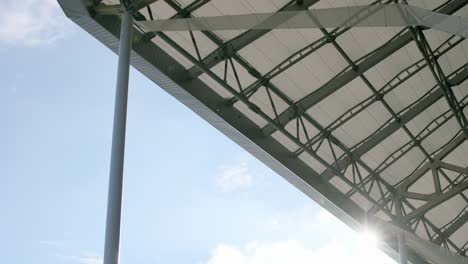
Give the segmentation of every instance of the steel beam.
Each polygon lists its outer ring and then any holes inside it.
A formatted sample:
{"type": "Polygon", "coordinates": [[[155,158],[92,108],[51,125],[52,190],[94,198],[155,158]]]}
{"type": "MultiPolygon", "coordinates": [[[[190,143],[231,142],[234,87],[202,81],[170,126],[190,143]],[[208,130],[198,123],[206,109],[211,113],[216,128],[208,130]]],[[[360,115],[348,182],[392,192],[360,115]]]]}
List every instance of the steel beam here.
{"type": "MultiPolygon", "coordinates": [[[[292,138],[287,132],[285,135],[290,136],[293,141],[300,146],[313,157],[319,161],[323,165],[333,170],[345,182],[354,187],[350,181],[340,173],[341,168],[333,168],[314,152],[310,151],[309,146],[302,144],[298,134],[296,138],[292,138]]],[[[271,83],[268,82],[264,84],[269,94],[269,89],[276,94],[276,95],[289,105],[293,105],[293,102],[286,96],[275,86],[271,83]]],[[[240,93],[235,99],[244,101],[252,109],[258,108],[255,113],[263,115],[266,120],[270,119],[259,108],[248,101],[248,97],[243,97],[242,86],[241,88],[239,83],[240,93]]],[[[387,190],[393,191],[393,187],[384,181],[378,176],[374,174],[372,170],[365,164],[360,159],[355,160],[376,179],[384,185],[387,190]]],[[[331,135],[327,138],[332,149],[331,141],[345,153],[349,153],[349,151],[344,144],[339,141],[338,139],[331,135]]],[[[241,66],[243,66],[248,72],[253,73],[258,72],[239,56],[233,54],[233,58],[237,60],[241,66]]],[[[325,133],[323,127],[316,121],[306,114],[305,113],[304,118],[306,120],[323,134],[325,133]]],[[[355,190],[360,192],[363,196],[372,201],[374,199],[367,193],[359,188],[355,190]]],[[[223,45],[219,41],[215,39],[210,32],[203,32],[218,45],[223,45]]],[[[194,61],[195,65],[206,72],[206,68],[200,61],[194,61]]],[[[301,117],[300,121],[304,130],[304,133],[307,134],[307,130],[304,125],[304,121],[301,117]]],[[[170,39],[162,33],[157,34],[167,41],[170,39]]],[[[172,6],[178,10],[172,0],[165,0],[172,6]]],[[[228,58],[231,63],[231,67],[235,70],[232,64],[232,60],[228,58]]],[[[214,80],[218,78],[217,76],[213,76],[214,80]]],[[[256,74],[254,74],[254,77],[260,77],[256,74]]],[[[273,101],[271,101],[273,109],[274,107],[273,101]]],[[[196,44],[194,41],[195,49],[197,49],[196,44]]],[[[175,43],[171,45],[175,47],[175,43]]],[[[182,50],[183,54],[186,51],[182,50]]],[[[385,210],[385,207],[380,209],[385,210]]],[[[283,128],[280,129],[285,132],[283,128]]],[[[298,120],[298,126],[299,124],[299,118],[298,120]]],[[[238,84],[239,80],[237,80],[238,84]]]]}
{"type": "MultiPolygon", "coordinates": [[[[427,163],[424,165],[409,176],[404,179],[398,186],[398,189],[402,190],[406,190],[421,177],[428,171],[431,169],[432,165],[431,163],[427,163]]],[[[440,150],[434,158],[435,161],[439,161],[441,160],[450,153],[456,148],[462,144],[466,139],[463,135],[459,135],[450,142],[441,150],[440,150]]]]}
{"type": "Polygon", "coordinates": [[[435,56],[421,29],[417,27],[411,27],[411,31],[413,39],[424,58],[429,66],[429,68],[434,78],[439,85],[443,92],[449,106],[452,111],[453,111],[457,121],[468,139],[468,122],[458,101],[452,90],[451,85],[444,73],[438,61],[438,57],[435,56]]]}
{"type": "Polygon", "coordinates": [[[456,172],[462,174],[468,175],[468,168],[465,168],[452,164],[441,161],[438,164],[439,166],[448,170],[456,172]]]}
{"type": "MultiPolygon", "coordinates": [[[[427,66],[427,64],[424,59],[420,59],[420,60],[407,67],[401,71],[379,89],[378,94],[384,97],[390,92],[419,72],[427,66]]],[[[329,133],[332,133],[342,125],[366,109],[371,105],[379,100],[379,97],[371,95],[354,106],[340,116],[324,129],[329,133]]],[[[443,43],[434,51],[438,57],[446,53],[463,41],[464,39],[456,36],[452,36],[443,43]]],[[[312,138],[310,144],[314,145],[316,143],[324,136],[321,133],[312,138]]],[[[303,151],[297,150],[294,155],[300,155],[303,151]]]]}
{"type": "MultiPolygon", "coordinates": [[[[351,153],[353,157],[360,157],[366,153],[374,147],[392,134],[400,128],[402,124],[405,124],[421,113],[430,106],[437,101],[443,97],[443,93],[440,89],[436,89],[436,90],[429,94],[418,102],[411,108],[402,114],[399,119],[388,124],[386,124],[374,134],[363,141],[362,144],[358,145],[351,153]]],[[[468,79],[468,72],[462,71],[458,71],[454,73],[453,79],[468,79]]],[[[322,173],[322,177],[327,180],[331,179],[335,174],[331,171],[327,170],[322,173]]],[[[348,158],[342,158],[338,163],[339,167],[344,167],[348,166],[350,162],[348,158]]]]}
{"type": "Polygon", "coordinates": [[[461,193],[462,192],[468,188],[468,181],[459,184],[454,187],[448,191],[447,192],[436,195],[435,195],[425,204],[419,207],[415,210],[403,216],[402,219],[404,221],[408,221],[416,217],[422,216],[423,215],[430,210],[435,207],[448,200],[454,196],[461,193]]]}
{"type": "MultiPolygon", "coordinates": [[[[441,127],[453,117],[453,113],[450,109],[433,120],[423,129],[416,136],[416,141],[421,142],[427,138],[431,135],[441,127]]],[[[414,141],[410,140],[405,144],[400,147],[393,152],[378,165],[374,169],[376,173],[381,173],[389,167],[415,147],[414,145],[414,141]]],[[[367,184],[373,178],[367,177],[363,179],[364,184],[367,184]]],[[[355,192],[351,191],[346,194],[349,196],[355,192]]],[[[434,182],[437,186],[437,181],[434,182]]],[[[468,99],[468,95],[467,97],[464,99],[468,99]]],[[[468,105],[468,101],[467,103],[464,105],[468,105]]],[[[439,179],[436,176],[435,179],[439,179]]],[[[436,186],[436,190],[438,189],[436,186]]]]}
{"type": "MultiPolygon", "coordinates": [[[[370,82],[364,74],[360,73],[359,76],[365,84],[371,90],[374,95],[382,104],[388,112],[392,115],[393,119],[399,122],[399,117],[384,99],[381,95],[370,82]]],[[[330,34],[325,28],[320,28],[321,31],[333,45],[336,49],[348,63],[352,69],[357,69],[358,67],[346,53],[343,49],[330,34]]],[[[431,159],[430,155],[427,152],[420,144],[416,144],[417,140],[415,137],[404,124],[399,123],[401,128],[407,133],[414,145],[418,147],[425,155],[429,159],[431,159]]],[[[316,23],[321,23],[316,18],[311,16],[311,19],[316,23]]],[[[388,186],[390,185],[379,177],[380,181],[384,182],[388,186]]],[[[372,175],[378,175],[374,170],[372,175]]],[[[386,198],[382,193],[382,199],[386,198]]],[[[337,160],[335,156],[335,161],[337,164],[337,160]]]]}
{"type": "MultiPolygon", "coordinates": [[[[352,28],[348,27],[346,28],[336,28],[331,31],[329,36],[325,36],[320,38],[308,45],[295,52],[286,58],[280,63],[274,67],[266,73],[260,77],[260,74],[253,74],[258,80],[246,88],[244,94],[250,96],[256,92],[263,85],[267,85],[274,78],[284,72],[304,59],[304,58],[313,53],[330,42],[331,39],[335,39],[342,35],[352,28]]],[[[392,2],[392,0],[382,1],[384,0],[377,0],[370,4],[369,7],[379,5],[387,4],[392,2]]],[[[234,97],[228,101],[232,104],[237,101],[234,97]]],[[[377,8],[369,13],[372,13],[380,9],[377,8]]],[[[253,73],[249,71],[251,74],[253,73]]]]}
{"type": "MultiPolygon", "coordinates": [[[[406,194],[409,187],[413,184],[420,178],[426,174],[427,172],[433,168],[434,164],[430,162],[426,162],[426,163],[412,173],[407,177],[405,177],[402,181],[397,184],[397,188],[402,195],[406,194]]],[[[442,159],[450,153],[465,141],[464,135],[459,135],[452,140],[441,149],[434,157],[434,162],[437,162],[442,159]]],[[[371,214],[375,214],[379,210],[378,207],[373,206],[368,213],[371,214]]],[[[379,202],[382,204],[386,204],[390,202],[393,197],[389,196],[382,201],[379,202]]]]}

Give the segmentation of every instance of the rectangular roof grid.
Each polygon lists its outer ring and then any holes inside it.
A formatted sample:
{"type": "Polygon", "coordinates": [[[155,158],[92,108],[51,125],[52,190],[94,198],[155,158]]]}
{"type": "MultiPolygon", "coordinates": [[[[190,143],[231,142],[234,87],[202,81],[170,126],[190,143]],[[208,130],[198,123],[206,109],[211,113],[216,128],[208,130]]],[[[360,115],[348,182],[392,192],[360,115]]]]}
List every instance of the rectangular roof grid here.
{"type": "Polygon", "coordinates": [[[382,28],[368,28],[365,27],[361,28],[352,28],[346,32],[342,35],[336,38],[337,43],[346,53],[354,62],[361,58],[368,54],[385,43],[393,37],[397,33],[403,29],[402,27],[382,28]]]}
{"type": "MultiPolygon", "coordinates": [[[[435,192],[436,191],[434,187],[434,178],[431,170],[428,170],[425,174],[408,188],[408,191],[423,194],[429,195],[435,192]]],[[[421,203],[423,204],[419,203],[418,207],[425,203],[422,200],[418,202],[423,202],[421,203]]]]}
{"type": "MultiPolygon", "coordinates": [[[[428,166],[429,154],[447,152],[440,156],[443,160],[466,167],[466,148],[449,153],[460,126],[450,114],[450,110],[439,87],[435,86],[435,80],[425,63],[408,30],[372,28],[352,28],[335,31],[326,30],[339,36],[327,39],[327,32],[316,29],[224,32],[194,32],[193,37],[187,32],[166,33],[164,38],[156,37],[151,40],[189,70],[176,73],[193,86],[200,80],[224,99],[216,104],[216,111],[224,119],[231,117],[221,114],[231,108],[239,110],[237,120],[244,125],[252,120],[258,136],[249,138],[258,143],[272,137],[275,146],[266,147],[268,153],[283,145],[293,158],[303,162],[317,177],[351,199],[357,207],[388,220],[395,217],[395,212],[386,207],[396,184],[410,181],[418,167],[428,166]],[[359,168],[363,180],[353,177],[351,168],[359,168]],[[198,45],[198,52],[194,46],[193,38],[198,45]],[[386,94],[381,101],[378,93],[386,94]],[[345,170],[342,176],[336,168],[345,170]],[[309,138],[313,144],[309,147],[309,138]]],[[[457,99],[461,101],[467,93],[465,80],[468,74],[459,69],[468,59],[466,41],[457,40],[452,36],[429,29],[423,32],[436,55],[441,44],[443,50],[439,62],[449,80],[463,83],[454,88],[457,99]],[[448,39],[454,40],[453,47],[445,43],[448,39]]],[[[263,0],[255,3],[245,0],[241,1],[211,0],[191,13],[196,16],[204,16],[240,13],[273,12],[285,7],[300,9],[295,1],[263,0]]],[[[449,202],[457,201],[457,208],[463,204],[462,196],[457,194],[440,205],[430,209],[425,202],[401,199],[408,218],[417,216],[427,224],[432,235],[426,239],[434,239],[434,234],[456,215],[451,214],[449,202]],[[447,219],[439,218],[440,210],[449,210],[442,212],[447,219]],[[421,206],[429,209],[419,216],[421,206]],[[423,217],[425,213],[431,216],[429,221],[423,217]]],[[[178,3],[172,0],[153,2],[153,12],[156,17],[173,16],[194,3],[187,0],[178,3]],[[167,11],[155,5],[167,5],[167,11]]],[[[414,1],[410,2],[432,9],[442,5],[441,12],[453,13],[466,4],[459,0],[439,1],[414,1]]],[[[311,8],[368,4],[372,1],[309,1],[306,7],[311,8]]],[[[428,193],[434,185],[424,177],[411,188],[416,194],[428,193]]],[[[447,240],[451,249],[457,251],[463,247],[463,242],[447,240]]],[[[251,133],[234,122],[229,122],[242,134],[251,133]]],[[[446,188],[453,188],[453,181],[441,179],[441,184],[446,188]]],[[[338,204],[343,201],[320,193],[338,204]]],[[[140,12],[148,19],[149,13],[145,9],[140,12]]],[[[456,14],[467,14],[467,7],[456,14]]],[[[422,237],[421,226],[415,232],[422,237]]],[[[313,179],[301,177],[306,183],[313,179]]]]}
{"type": "Polygon", "coordinates": [[[450,239],[454,241],[457,245],[464,245],[464,252],[465,250],[465,253],[468,248],[467,244],[466,243],[466,235],[468,232],[468,220],[467,222],[454,232],[453,235],[450,236],[450,239]]]}
{"type": "Polygon", "coordinates": [[[468,166],[468,159],[465,157],[468,157],[468,142],[466,141],[465,141],[456,148],[442,160],[445,162],[459,166],[463,168],[467,168],[468,166]]]}
{"type": "Polygon", "coordinates": [[[385,108],[380,102],[375,102],[366,109],[369,111],[363,111],[356,115],[351,120],[347,122],[342,125],[340,130],[336,130],[334,134],[340,139],[348,146],[353,147],[357,144],[371,135],[376,132],[379,128],[383,126],[393,119],[392,117],[385,108]]]}
{"type": "MultiPolygon", "coordinates": [[[[177,12],[176,10],[175,10],[168,4],[164,1],[156,1],[150,5],[152,16],[153,14],[153,19],[168,19],[174,16],[177,12]]],[[[150,20],[150,16],[147,8],[144,8],[140,10],[141,14],[145,16],[146,20],[150,20]]]]}
{"type": "Polygon", "coordinates": [[[442,97],[440,99],[413,118],[408,124],[408,128],[416,135],[420,133],[424,129],[434,120],[438,119],[438,117],[444,113],[448,113],[447,117],[453,114],[448,111],[450,110],[447,104],[442,97]]]}
{"type": "Polygon", "coordinates": [[[432,152],[438,149],[449,142],[450,139],[454,137],[456,133],[460,131],[460,128],[455,118],[452,116],[444,125],[437,129],[433,132],[425,139],[421,143],[424,148],[430,152],[432,152]]]}
{"type": "Polygon", "coordinates": [[[450,199],[434,208],[427,213],[427,218],[438,227],[441,228],[451,221],[453,219],[462,211],[466,209],[466,201],[460,196],[455,196],[450,199]]]}
{"type": "Polygon", "coordinates": [[[316,117],[319,122],[324,126],[327,127],[341,116],[346,112],[351,110],[354,106],[362,102],[363,98],[367,98],[373,94],[361,79],[355,79],[349,83],[341,89],[330,96],[326,98],[309,109],[306,112],[311,115],[316,117]]]}
{"type": "MultiPolygon", "coordinates": [[[[238,14],[260,13],[275,12],[287,4],[291,1],[284,0],[280,0],[270,1],[266,0],[258,1],[253,2],[244,0],[238,1],[231,1],[214,0],[200,8],[196,10],[193,14],[200,17],[207,16],[233,15],[238,14]]],[[[212,32],[220,37],[225,41],[230,40],[247,31],[245,30],[219,30],[212,32]]]]}
{"type": "Polygon", "coordinates": [[[425,155],[421,151],[419,148],[412,148],[398,160],[397,160],[385,170],[385,174],[389,176],[383,176],[383,178],[387,180],[390,184],[394,185],[403,179],[407,177],[413,170],[417,168],[418,164],[419,164],[425,159],[425,155]]]}
{"type": "Polygon", "coordinates": [[[409,141],[411,141],[411,139],[404,130],[401,128],[395,132],[362,156],[362,160],[367,164],[373,169],[378,169],[382,164],[384,162],[391,156],[396,156],[398,155],[394,152],[398,150],[409,141]]]}
{"type": "MultiPolygon", "coordinates": [[[[320,53],[313,53],[302,59],[299,63],[294,64],[289,67],[282,69],[282,73],[274,77],[270,82],[277,86],[285,92],[287,92],[288,87],[292,85],[299,91],[297,96],[290,95],[294,102],[298,101],[306,95],[314,91],[326,82],[336,74],[333,70],[325,61],[320,53]],[[298,77],[300,79],[295,79],[299,70],[303,75],[298,77]],[[307,81],[307,77],[314,79],[307,81]],[[294,83],[290,80],[296,81],[294,83]]],[[[333,50],[327,49],[333,54],[333,50]]],[[[340,59],[338,58],[339,62],[344,63],[340,59]]]]}

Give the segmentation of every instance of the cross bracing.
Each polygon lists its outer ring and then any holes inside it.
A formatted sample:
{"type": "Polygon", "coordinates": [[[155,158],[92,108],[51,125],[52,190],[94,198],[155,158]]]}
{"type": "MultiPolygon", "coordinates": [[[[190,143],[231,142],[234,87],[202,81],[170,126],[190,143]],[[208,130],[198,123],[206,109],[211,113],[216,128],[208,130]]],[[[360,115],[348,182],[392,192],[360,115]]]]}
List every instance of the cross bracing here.
{"type": "MultiPolygon", "coordinates": [[[[192,89],[212,89],[214,101],[197,99],[286,168],[294,172],[295,176],[359,222],[374,217],[397,224],[421,237],[462,255],[466,252],[466,222],[467,159],[459,158],[466,154],[466,117],[468,68],[466,62],[453,62],[453,54],[465,57],[466,41],[459,36],[438,34],[427,28],[406,27],[396,30],[385,30],[387,35],[357,55],[348,46],[353,44],[349,36],[355,37],[359,30],[352,28],[318,29],[316,31],[293,33],[302,38],[299,44],[286,44],[280,55],[265,66],[256,61],[274,54],[259,52],[258,58],[251,58],[252,50],[266,49],[264,39],[285,42],[286,33],[275,30],[253,30],[241,32],[203,32],[156,33],[138,32],[141,40],[135,42],[136,48],[156,49],[175,59],[166,69],[160,64],[156,67],[190,93],[196,93],[192,89]],[[327,73],[328,79],[305,85],[294,79],[294,72],[304,73],[304,68],[320,71],[322,65],[311,62],[312,58],[323,58],[323,49],[338,62],[327,73]],[[333,118],[324,119],[323,104],[336,109],[343,99],[337,96],[342,93],[358,92],[359,96],[335,113],[333,118]],[[382,112],[374,126],[358,137],[347,136],[342,130],[352,132],[361,119],[372,121],[372,112],[382,112]],[[377,78],[387,64],[395,68],[384,78],[377,78]],[[418,90],[406,101],[400,98],[402,93],[414,93],[410,89],[418,90]],[[410,59],[393,63],[404,51],[410,59]],[[295,93],[294,86],[307,87],[305,91],[295,93]],[[465,240],[456,239],[461,231],[465,240]],[[232,119],[230,113],[237,113],[232,119]],[[394,208],[398,205],[400,213],[394,208]]],[[[222,9],[222,1],[160,1],[127,1],[128,5],[139,10],[134,18],[147,20],[205,15],[215,9],[222,13],[229,9],[222,9]]],[[[441,13],[465,15],[467,1],[454,0],[446,2],[431,0],[431,9],[441,13]]],[[[294,10],[313,8],[321,4],[316,1],[283,1],[282,6],[252,7],[257,9],[294,10]]],[[[118,15],[101,15],[96,11],[95,21],[114,35],[118,15]]],[[[119,5],[117,1],[103,1],[88,9],[102,10],[103,6],[119,5]]],[[[154,54],[140,50],[137,54],[147,61],[158,60],[154,54]]],[[[409,256],[414,263],[425,263],[424,257],[410,251],[409,256]]],[[[370,4],[369,10],[394,1],[375,1],[370,4]]],[[[139,69],[149,77],[151,69],[139,69]]],[[[306,188],[294,184],[307,193],[306,188]]]]}

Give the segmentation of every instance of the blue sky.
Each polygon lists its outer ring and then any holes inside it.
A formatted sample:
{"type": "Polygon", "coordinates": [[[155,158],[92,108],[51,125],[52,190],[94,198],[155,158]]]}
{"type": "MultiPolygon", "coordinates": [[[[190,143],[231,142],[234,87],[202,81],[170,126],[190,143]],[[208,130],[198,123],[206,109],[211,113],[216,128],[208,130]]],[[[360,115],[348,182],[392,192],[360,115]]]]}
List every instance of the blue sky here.
{"type": "MultiPolygon", "coordinates": [[[[0,257],[2,263],[79,264],[97,264],[102,262],[106,200],[117,56],[65,18],[53,0],[30,0],[24,1],[2,0],[0,6],[0,121],[3,126],[0,132],[0,176],[0,207],[3,213],[0,219],[0,257]]],[[[269,264],[286,263],[353,263],[364,259],[371,263],[395,263],[374,247],[361,235],[356,234],[292,186],[132,68],[129,99],[121,253],[121,263],[269,264]]]]}

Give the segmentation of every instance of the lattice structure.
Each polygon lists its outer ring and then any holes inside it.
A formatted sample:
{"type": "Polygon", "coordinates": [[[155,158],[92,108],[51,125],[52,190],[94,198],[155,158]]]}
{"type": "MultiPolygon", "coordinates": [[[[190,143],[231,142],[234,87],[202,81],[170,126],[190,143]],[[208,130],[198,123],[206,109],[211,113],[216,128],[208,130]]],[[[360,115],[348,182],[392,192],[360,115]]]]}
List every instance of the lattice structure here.
{"type": "MultiPolygon", "coordinates": [[[[464,38],[427,28],[416,27],[388,28],[345,28],[201,31],[145,33],[135,25],[132,65],[315,200],[350,225],[387,221],[464,257],[468,247],[468,123],[466,119],[468,98],[468,43],[464,38]]],[[[135,11],[135,20],[148,20],[255,13],[368,4],[370,13],[382,6],[396,1],[305,0],[301,1],[275,0],[250,1],[212,0],[125,0],[126,8],[135,11]]],[[[78,1],[60,0],[63,10],[74,21],[113,50],[117,50],[120,16],[112,12],[120,3],[116,0],[95,1],[86,5],[78,1]]],[[[468,0],[431,1],[415,1],[407,3],[451,15],[468,16],[468,0]]],[[[425,256],[409,248],[408,255],[412,263],[430,263],[425,256]]],[[[387,233],[386,240],[391,248],[397,248],[395,235],[387,233]]]]}

